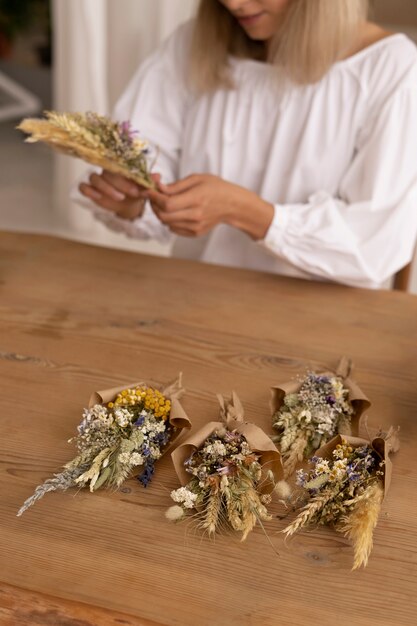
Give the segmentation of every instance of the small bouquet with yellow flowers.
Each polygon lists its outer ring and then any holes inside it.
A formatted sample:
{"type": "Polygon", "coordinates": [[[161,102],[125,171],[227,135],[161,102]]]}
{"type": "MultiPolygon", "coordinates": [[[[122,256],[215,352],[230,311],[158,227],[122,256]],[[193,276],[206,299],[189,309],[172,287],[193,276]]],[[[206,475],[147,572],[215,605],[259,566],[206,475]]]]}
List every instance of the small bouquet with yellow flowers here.
{"type": "Polygon", "coordinates": [[[353,569],[366,566],[372,549],[373,541],[373,532],[378,520],[382,502],[389,487],[392,469],[389,453],[399,450],[398,432],[391,428],[385,435],[381,433],[370,441],[359,438],[337,436],[319,450],[311,460],[311,468],[306,471],[301,469],[297,471],[297,483],[300,489],[295,491],[292,497],[293,504],[299,512],[295,520],[282,531],[289,537],[303,528],[329,524],[353,542],[354,558],[353,569]]]}
{"type": "Polygon", "coordinates": [[[87,162],[117,174],[123,175],[140,185],[147,188],[154,188],[155,184],[150,175],[149,156],[149,144],[138,136],[138,132],[132,129],[129,121],[117,122],[107,117],[90,112],[84,113],[60,113],[53,111],[47,111],[44,118],[28,118],[23,120],[17,128],[30,136],[25,140],[30,143],[43,142],[65,154],[80,158],[87,162]]]}
{"type": "Polygon", "coordinates": [[[180,377],[161,391],[142,382],[132,384],[127,387],[117,388],[94,393],[90,400],[89,407],[84,410],[82,423],[78,426],[78,435],[69,441],[75,442],[79,452],[74,459],[65,465],[63,471],[55,475],[36,488],[35,493],[26,501],[18,512],[19,516],[48,492],[67,489],[73,487],[83,488],[88,486],[91,492],[103,487],[119,488],[126,479],[131,476],[136,468],[142,468],[137,478],[145,488],[149,484],[154,473],[156,461],[167,451],[168,447],[181,433],[184,428],[190,428],[191,424],[179,400],[184,391],[180,377]]]}
{"type": "Polygon", "coordinates": [[[282,477],[282,467],[280,455],[270,438],[258,426],[243,421],[243,408],[237,396],[234,392],[230,400],[225,400],[219,395],[221,421],[208,423],[199,431],[174,450],[172,457],[176,471],[182,486],[171,492],[171,497],[176,504],[167,510],[166,517],[171,521],[179,521],[194,510],[193,518],[197,520],[201,530],[211,536],[223,529],[228,528],[242,533],[240,540],[244,541],[255,525],[271,519],[266,506],[271,502],[271,494],[276,484],[282,477]]]}

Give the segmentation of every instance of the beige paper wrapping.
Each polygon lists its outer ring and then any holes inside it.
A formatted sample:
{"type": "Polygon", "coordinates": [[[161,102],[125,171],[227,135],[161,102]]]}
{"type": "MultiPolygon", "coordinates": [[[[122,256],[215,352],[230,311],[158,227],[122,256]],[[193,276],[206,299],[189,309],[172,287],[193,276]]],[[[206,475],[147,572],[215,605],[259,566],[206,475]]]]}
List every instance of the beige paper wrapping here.
{"type": "Polygon", "coordinates": [[[185,470],[184,463],[191,455],[195,451],[201,447],[207,438],[216,432],[222,431],[226,428],[231,431],[235,430],[245,436],[251,450],[260,456],[259,461],[262,467],[262,475],[260,491],[264,493],[271,493],[276,482],[283,478],[283,470],[281,456],[272,440],[256,425],[243,421],[244,411],[237,394],[233,391],[231,400],[225,400],[222,396],[218,395],[220,406],[220,416],[222,420],[210,422],[176,448],[171,455],[176,472],[182,486],[188,485],[192,477],[185,470]],[[267,473],[270,469],[274,477],[274,481],[267,479],[267,473]]]}
{"type": "MultiPolygon", "coordinates": [[[[352,432],[355,436],[359,434],[359,427],[362,414],[372,405],[367,397],[362,391],[355,381],[351,377],[353,366],[351,360],[344,356],[341,359],[335,371],[327,371],[316,373],[320,376],[338,376],[342,378],[344,386],[349,392],[349,399],[354,409],[351,422],[352,432]]],[[[271,388],[271,392],[272,396],[270,406],[273,415],[280,409],[283,403],[285,395],[295,393],[300,389],[302,381],[292,381],[271,388]]]]}
{"type": "Polygon", "coordinates": [[[392,473],[392,463],[389,456],[392,452],[396,452],[399,448],[399,444],[396,432],[391,429],[385,436],[381,434],[371,440],[361,439],[363,438],[338,435],[332,439],[316,451],[315,455],[323,458],[332,459],[332,453],[336,446],[345,440],[353,449],[364,445],[370,445],[380,459],[384,461],[384,465],[380,468],[383,473],[384,499],[388,491],[390,485],[392,473]]]}
{"type": "Polygon", "coordinates": [[[92,393],[89,402],[89,409],[96,404],[106,404],[109,402],[114,401],[118,394],[125,389],[141,386],[151,387],[159,390],[166,397],[171,400],[171,410],[168,420],[170,425],[175,429],[172,434],[169,444],[163,449],[162,454],[164,454],[169,450],[185,429],[191,429],[191,422],[181,404],[179,400],[181,396],[186,392],[182,385],[182,373],[174,381],[165,387],[158,385],[151,385],[142,381],[129,384],[92,393]]]}

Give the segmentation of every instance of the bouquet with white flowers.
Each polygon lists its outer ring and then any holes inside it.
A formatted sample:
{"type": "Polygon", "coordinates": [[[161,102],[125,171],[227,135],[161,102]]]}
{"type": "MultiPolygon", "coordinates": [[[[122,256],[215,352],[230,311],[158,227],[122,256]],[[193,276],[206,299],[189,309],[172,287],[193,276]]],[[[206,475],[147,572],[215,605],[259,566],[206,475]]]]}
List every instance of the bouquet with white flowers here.
{"type": "Polygon", "coordinates": [[[167,451],[168,447],[179,435],[184,428],[190,428],[191,424],[179,400],[184,391],[180,378],[161,390],[142,382],[93,394],[88,408],[84,409],[83,419],[78,428],[78,435],[69,441],[74,441],[78,449],[78,455],[65,465],[63,470],[37,487],[34,494],[25,502],[19,511],[19,515],[50,491],[65,490],[71,487],[88,487],[93,492],[101,487],[118,488],[137,468],[141,468],[138,479],[144,487],[148,485],[154,473],[156,461],[167,451]]]}
{"type": "Polygon", "coordinates": [[[285,478],[290,477],[298,463],[312,456],[314,452],[337,434],[348,435],[357,435],[359,431],[359,421],[362,414],[370,405],[369,401],[351,377],[352,363],[344,356],[335,371],[315,373],[311,371],[302,379],[278,386],[272,388],[272,399],[273,427],[277,434],[272,438],[279,446],[283,459],[285,478]]]}

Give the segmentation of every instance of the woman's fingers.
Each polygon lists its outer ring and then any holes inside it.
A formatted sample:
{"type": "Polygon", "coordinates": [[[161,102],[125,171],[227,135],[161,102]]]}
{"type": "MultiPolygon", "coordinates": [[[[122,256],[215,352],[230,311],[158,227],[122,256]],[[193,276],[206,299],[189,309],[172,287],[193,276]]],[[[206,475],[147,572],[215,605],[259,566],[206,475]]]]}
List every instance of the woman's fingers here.
{"type": "Polygon", "coordinates": [[[86,183],[82,183],[79,185],[79,189],[80,193],[96,202],[100,201],[102,198],[102,194],[98,192],[95,188],[90,185],[86,183]]]}
{"type": "Polygon", "coordinates": [[[176,196],[169,196],[156,190],[148,190],[145,195],[159,211],[169,213],[174,213],[178,211],[191,209],[195,205],[196,201],[195,195],[192,190],[183,193],[176,196]]]}
{"type": "Polygon", "coordinates": [[[144,190],[145,188],[123,176],[118,174],[115,174],[104,169],[101,175],[102,179],[114,188],[119,192],[124,195],[132,198],[139,198],[144,190]]]}
{"type": "MultiPolygon", "coordinates": [[[[104,194],[113,199],[113,200],[122,201],[128,198],[136,199],[143,198],[143,193],[147,191],[147,188],[143,187],[121,175],[113,173],[105,170],[100,174],[94,173],[89,176],[90,184],[97,189],[99,193],[104,194]]],[[[152,176],[157,184],[160,180],[159,173],[152,176]]]]}
{"type": "Polygon", "coordinates": [[[127,195],[121,192],[117,190],[114,186],[104,179],[104,177],[95,173],[92,173],[89,178],[90,185],[96,189],[100,194],[118,202],[124,201],[127,195]]]}
{"type": "Polygon", "coordinates": [[[158,173],[152,173],[151,176],[152,180],[158,185],[160,184],[161,179],[161,175],[158,173]]]}
{"type": "Polygon", "coordinates": [[[161,211],[156,211],[157,215],[162,222],[167,225],[171,225],[179,223],[189,224],[192,223],[201,222],[203,218],[202,211],[194,208],[190,208],[173,212],[161,211]]]}
{"type": "Polygon", "coordinates": [[[188,229],[177,227],[179,228],[171,228],[170,231],[177,235],[187,237],[194,237],[196,236],[195,233],[188,229]]]}
{"type": "Polygon", "coordinates": [[[116,213],[120,213],[121,207],[120,202],[112,199],[108,196],[97,191],[97,188],[87,184],[88,183],[80,183],[79,188],[80,192],[85,196],[90,199],[96,204],[101,207],[116,213]]]}
{"type": "Polygon", "coordinates": [[[198,174],[194,174],[188,176],[173,183],[167,185],[161,184],[159,186],[160,190],[167,195],[171,195],[180,194],[191,189],[201,183],[201,178],[198,174]]]}

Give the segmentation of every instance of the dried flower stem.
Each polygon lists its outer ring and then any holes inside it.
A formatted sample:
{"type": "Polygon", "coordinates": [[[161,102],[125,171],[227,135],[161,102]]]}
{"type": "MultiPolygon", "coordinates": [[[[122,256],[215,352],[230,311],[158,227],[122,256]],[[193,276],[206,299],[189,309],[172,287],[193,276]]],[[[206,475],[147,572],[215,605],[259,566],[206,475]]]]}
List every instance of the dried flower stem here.
{"type": "Polygon", "coordinates": [[[207,529],[209,535],[215,534],[219,519],[219,516],[222,502],[221,501],[221,496],[220,492],[216,490],[212,490],[209,496],[205,510],[204,519],[201,524],[202,529],[207,529]]]}
{"type": "Polygon", "coordinates": [[[53,478],[47,480],[42,484],[37,487],[33,495],[27,499],[19,510],[16,516],[21,516],[25,511],[43,497],[46,493],[59,490],[66,490],[76,485],[77,478],[87,469],[88,465],[82,465],[73,469],[68,469],[58,474],[55,474],[53,478]]]}
{"type": "Polygon", "coordinates": [[[286,456],[285,455],[283,461],[284,477],[285,479],[292,475],[298,463],[302,461],[304,457],[304,451],[307,444],[306,436],[302,434],[295,440],[286,456]]]}
{"type": "Polygon", "coordinates": [[[305,506],[294,521],[282,531],[289,537],[306,525],[309,524],[316,514],[321,511],[326,504],[335,496],[334,490],[329,490],[319,494],[311,499],[309,503],[305,506]]]}

